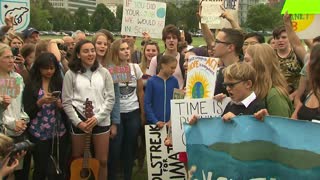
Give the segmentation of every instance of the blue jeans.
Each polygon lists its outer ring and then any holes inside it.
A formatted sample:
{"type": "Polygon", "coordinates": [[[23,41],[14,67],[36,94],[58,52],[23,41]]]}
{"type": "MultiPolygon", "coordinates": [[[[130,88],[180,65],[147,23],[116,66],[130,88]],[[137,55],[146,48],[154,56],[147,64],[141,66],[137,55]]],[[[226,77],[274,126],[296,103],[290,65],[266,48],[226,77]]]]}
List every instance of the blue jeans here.
{"type": "Polygon", "coordinates": [[[109,150],[108,175],[108,180],[116,180],[116,175],[118,164],[117,164],[121,159],[123,167],[124,180],[131,180],[132,172],[133,167],[136,153],[136,149],[137,139],[140,127],[141,122],[140,113],[140,109],[138,109],[128,113],[121,113],[121,120],[119,125],[117,125],[117,135],[114,139],[110,140],[109,150]]]}

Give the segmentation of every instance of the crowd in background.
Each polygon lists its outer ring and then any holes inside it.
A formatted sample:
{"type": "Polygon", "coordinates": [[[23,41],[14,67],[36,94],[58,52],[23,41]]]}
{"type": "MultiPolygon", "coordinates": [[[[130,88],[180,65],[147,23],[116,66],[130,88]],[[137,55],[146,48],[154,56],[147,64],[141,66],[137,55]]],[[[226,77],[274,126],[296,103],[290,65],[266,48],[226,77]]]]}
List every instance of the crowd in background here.
{"type": "MultiPolygon", "coordinates": [[[[193,47],[190,33],[181,31],[174,25],[166,25],[162,31],[162,40],[166,49],[161,53],[158,43],[152,40],[147,32],[136,36],[144,36],[139,50],[135,43],[136,37],[124,35],[116,40],[108,30],[101,29],[90,39],[81,31],[77,31],[71,36],[66,36],[61,39],[41,39],[39,32],[34,28],[30,27],[20,33],[13,30],[12,18],[6,16],[6,24],[1,27],[0,60],[0,79],[15,78],[19,83],[19,93],[13,98],[8,94],[0,96],[0,131],[7,136],[0,136],[0,140],[10,145],[27,139],[34,143],[33,149],[23,153],[23,161],[16,162],[8,166],[8,151],[2,150],[10,147],[1,144],[0,153],[2,168],[0,173],[5,179],[7,174],[19,165],[20,167],[13,172],[16,179],[28,179],[32,160],[33,167],[32,180],[51,179],[67,179],[73,174],[73,161],[89,152],[100,163],[96,179],[132,179],[133,167],[143,168],[145,155],[144,124],[155,124],[160,128],[170,125],[170,101],[173,97],[174,88],[185,89],[189,59],[193,56],[217,57],[219,66],[217,77],[215,84],[214,99],[221,100],[227,96],[232,99],[222,115],[223,120],[228,121],[238,114],[252,114],[260,120],[266,115],[271,115],[303,120],[319,119],[320,81],[318,74],[320,70],[320,37],[302,42],[293,30],[289,14],[283,15],[284,25],[274,29],[272,37],[266,43],[265,37],[258,33],[245,33],[226,11],[221,16],[229,21],[232,27],[211,31],[206,24],[201,23],[205,46],[201,47],[193,47]],[[123,82],[114,81],[111,70],[117,67],[129,67],[129,81],[123,82]],[[53,170],[50,162],[56,160],[60,173],[53,170]],[[92,136],[90,145],[87,140],[88,133],[92,136]]],[[[180,152],[179,161],[184,162],[187,170],[187,153],[180,152]]],[[[197,121],[196,114],[191,120],[191,125],[197,121]]],[[[196,14],[200,18],[202,14],[196,14]]]]}

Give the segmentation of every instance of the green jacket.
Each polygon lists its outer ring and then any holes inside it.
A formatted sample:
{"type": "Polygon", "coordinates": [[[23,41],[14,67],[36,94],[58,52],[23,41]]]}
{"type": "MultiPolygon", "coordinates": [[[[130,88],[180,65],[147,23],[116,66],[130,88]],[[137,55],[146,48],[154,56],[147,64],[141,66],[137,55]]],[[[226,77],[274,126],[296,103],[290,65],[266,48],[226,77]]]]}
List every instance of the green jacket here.
{"type": "Polygon", "coordinates": [[[269,113],[269,115],[286,117],[290,118],[293,112],[293,105],[288,96],[285,96],[281,94],[280,93],[276,88],[272,87],[269,91],[264,101],[265,101],[265,105],[269,113]]]}

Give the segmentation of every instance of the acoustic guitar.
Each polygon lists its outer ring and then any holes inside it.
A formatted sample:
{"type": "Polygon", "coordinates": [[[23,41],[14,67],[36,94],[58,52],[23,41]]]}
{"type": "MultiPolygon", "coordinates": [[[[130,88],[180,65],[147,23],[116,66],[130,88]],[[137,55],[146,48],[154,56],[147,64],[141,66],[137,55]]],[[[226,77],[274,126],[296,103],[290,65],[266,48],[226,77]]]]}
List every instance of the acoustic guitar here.
{"type": "MultiPolygon", "coordinates": [[[[91,136],[91,132],[85,134],[85,140],[84,153],[83,158],[79,158],[73,161],[72,161],[70,169],[71,173],[71,175],[70,180],[96,180],[98,179],[99,165],[100,165],[98,160],[93,158],[91,158],[90,154],[91,136]]],[[[93,110],[92,101],[91,101],[87,98],[85,104],[84,102],[85,108],[85,109],[84,113],[86,118],[90,118],[94,115],[93,110]]]]}

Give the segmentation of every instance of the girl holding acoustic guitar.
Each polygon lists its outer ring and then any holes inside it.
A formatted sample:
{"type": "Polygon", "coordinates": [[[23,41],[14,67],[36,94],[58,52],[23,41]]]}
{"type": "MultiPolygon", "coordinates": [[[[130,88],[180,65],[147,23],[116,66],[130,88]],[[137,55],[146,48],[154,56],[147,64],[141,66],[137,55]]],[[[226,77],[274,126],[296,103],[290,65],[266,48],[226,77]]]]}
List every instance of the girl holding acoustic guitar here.
{"type": "Polygon", "coordinates": [[[98,170],[96,166],[89,167],[94,164],[92,159],[88,161],[88,156],[85,156],[81,161],[74,161],[71,165],[71,179],[96,179],[103,180],[107,178],[107,166],[109,143],[109,137],[110,115],[115,101],[113,81],[109,71],[100,65],[96,58],[96,51],[93,43],[87,40],[83,40],[78,42],[75,46],[72,59],[69,65],[69,69],[64,78],[62,94],[63,103],[63,107],[65,111],[72,123],[71,129],[72,143],[72,154],[73,158],[78,158],[90,151],[90,146],[91,134],[92,134],[95,156],[99,163],[98,174],[94,173],[98,170]],[[88,110],[93,112],[93,116],[87,116],[88,110]],[[88,101],[90,101],[89,105],[93,107],[88,109],[88,101]],[[86,108],[86,112],[84,112],[84,103],[86,108]],[[86,151],[84,153],[84,147],[86,147],[86,151]]]}

